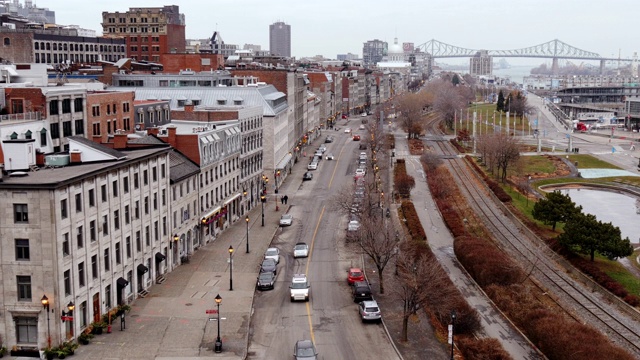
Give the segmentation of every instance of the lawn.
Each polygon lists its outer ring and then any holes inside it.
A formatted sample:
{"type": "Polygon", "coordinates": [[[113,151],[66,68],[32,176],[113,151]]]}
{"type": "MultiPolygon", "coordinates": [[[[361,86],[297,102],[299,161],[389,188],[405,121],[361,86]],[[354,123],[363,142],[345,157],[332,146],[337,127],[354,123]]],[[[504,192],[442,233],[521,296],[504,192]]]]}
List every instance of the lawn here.
{"type": "Polygon", "coordinates": [[[608,169],[621,169],[621,168],[611,164],[607,162],[596,158],[590,155],[567,155],[568,159],[573,163],[578,163],[577,167],[585,169],[589,168],[608,169]]]}
{"type": "MultiPolygon", "coordinates": [[[[600,256],[594,260],[599,268],[618,282],[631,294],[640,294],[640,280],[626,269],[623,265],[616,261],[612,261],[600,256]]],[[[628,260],[635,262],[635,253],[628,260]]]]}
{"type": "Polygon", "coordinates": [[[528,174],[553,174],[556,170],[554,163],[551,160],[544,156],[524,156],[520,158],[522,162],[522,166],[521,173],[528,174]]]}

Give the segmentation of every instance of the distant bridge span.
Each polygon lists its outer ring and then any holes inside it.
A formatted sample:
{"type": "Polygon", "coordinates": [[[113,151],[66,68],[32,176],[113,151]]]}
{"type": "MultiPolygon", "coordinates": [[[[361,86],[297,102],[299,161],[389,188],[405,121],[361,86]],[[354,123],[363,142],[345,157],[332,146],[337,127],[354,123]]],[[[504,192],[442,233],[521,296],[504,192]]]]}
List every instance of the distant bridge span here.
{"type": "MultiPolygon", "coordinates": [[[[485,50],[489,56],[499,57],[528,58],[553,58],[555,63],[559,59],[576,59],[601,61],[601,67],[607,61],[631,62],[635,59],[611,58],[605,58],[596,53],[577,48],[570,45],[557,39],[541,44],[525,48],[510,50],[485,50]]],[[[432,58],[450,58],[471,57],[475,56],[479,49],[472,49],[464,48],[448,44],[433,39],[416,47],[427,53],[431,54],[432,58]]]]}

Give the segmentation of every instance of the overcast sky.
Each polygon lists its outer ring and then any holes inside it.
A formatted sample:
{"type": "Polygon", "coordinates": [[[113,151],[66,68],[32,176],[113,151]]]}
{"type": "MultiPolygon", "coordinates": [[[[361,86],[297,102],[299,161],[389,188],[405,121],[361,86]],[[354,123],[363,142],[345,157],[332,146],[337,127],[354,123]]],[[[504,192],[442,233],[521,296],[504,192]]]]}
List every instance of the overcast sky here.
{"type": "MultiPolygon", "coordinates": [[[[76,25],[101,32],[101,11],[124,12],[131,7],[156,7],[175,4],[180,5],[180,12],[186,15],[186,38],[208,38],[217,29],[225,43],[243,45],[247,43],[261,45],[263,50],[269,48],[268,28],[271,23],[281,20],[292,26],[292,55],[298,57],[321,55],[330,58],[349,52],[361,55],[363,43],[369,40],[378,39],[391,43],[397,35],[399,42],[412,42],[417,46],[433,39],[463,48],[498,50],[523,48],[559,39],[575,47],[609,57],[632,57],[634,52],[640,52],[640,31],[633,31],[640,9],[640,0],[611,0],[603,1],[567,0],[515,0],[507,1],[485,0],[327,0],[321,1],[299,0],[235,0],[229,1],[207,0],[169,1],[157,0],[33,0],[38,7],[46,7],[56,12],[56,22],[65,25],[76,25]]],[[[532,59],[518,60],[508,59],[518,63],[539,64],[545,60],[532,59]]]]}

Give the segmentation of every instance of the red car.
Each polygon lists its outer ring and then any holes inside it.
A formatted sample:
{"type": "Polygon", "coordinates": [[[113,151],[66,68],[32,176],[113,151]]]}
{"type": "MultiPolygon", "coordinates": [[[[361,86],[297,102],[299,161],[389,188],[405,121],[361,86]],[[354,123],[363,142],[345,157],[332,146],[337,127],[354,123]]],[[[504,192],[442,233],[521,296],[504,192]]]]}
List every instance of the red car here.
{"type": "Polygon", "coordinates": [[[348,271],[348,276],[347,280],[349,285],[353,285],[355,282],[364,281],[365,281],[364,275],[361,269],[359,268],[350,268],[348,271]]]}
{"type": "Polygon", "coordinates": [[[360,141],[361,137],[360,139],[360,135],[354,135],[353,137],[353,141],[360,141]]]}

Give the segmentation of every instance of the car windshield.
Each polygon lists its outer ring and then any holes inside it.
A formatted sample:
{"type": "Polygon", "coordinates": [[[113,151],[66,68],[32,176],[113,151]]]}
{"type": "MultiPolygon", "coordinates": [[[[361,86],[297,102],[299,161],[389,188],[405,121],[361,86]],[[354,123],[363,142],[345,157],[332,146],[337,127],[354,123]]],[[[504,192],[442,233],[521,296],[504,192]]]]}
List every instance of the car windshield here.
{"type": "Polygon", "coordinates": [[[259,275],[259,279],[265,281],[270,281],[272,278],[272,273],[268,272],[264,273],[262,273],[259,275]]]}
{"type": "Polygon", "coordinates": [[[379,308],[377,307],[366,307],[365,310],[367,312],[378,312],[379,310],[379,308]]]}
{"type": "Polygon", "coordinates": [[[300,245],[296,245],[294,249],[297,250],[306,250],[306,245],[302,244],[300,245]]]}
{"type": "Polygon", "coordinates": [[[278,251],[275,249],[269,249],[271,250],[267,250],[266,253],[267,256],[271,256],[278,255],[278,251]]]}
{"type": "Polygon", "coordinates": [[[292,289],[305,289],[307,287],[307,283],[305,282],[293,282],[291,286],[292,289]]]}
{"type": "Polygon", "coordinates": [[[286,220],[292,219],[292,215],[288,214],[284,214],[286,215],[282,215],[281,219],[286,220]]]}
{"type": "Polygon", "coordinates": [[[307,357],[315,355],[313,348],[298,348],[297,356],[302,357],[307,357]]]}
{"type": "Polygon", "coordinates": [[[360,272],[352,272],[351,275],[353,277],[358,277],[362,276],[362,273],[360,272]]]}
{"type": "Polygon", "coordinates": [[[266,267],[275,266],[275,260],[271,259],[265,259],[262,264],[263,267],[266,267]]]}

